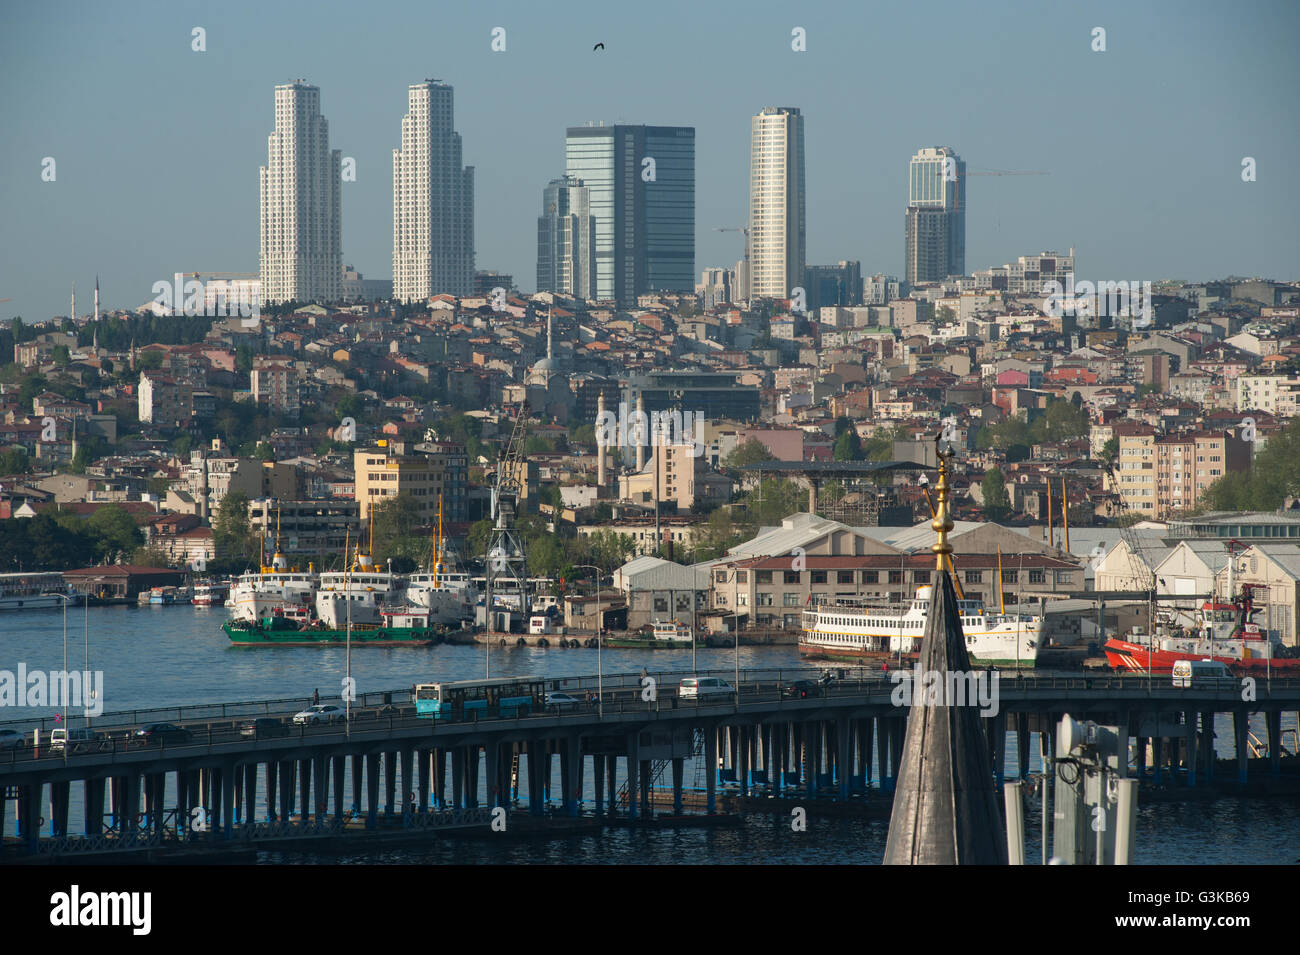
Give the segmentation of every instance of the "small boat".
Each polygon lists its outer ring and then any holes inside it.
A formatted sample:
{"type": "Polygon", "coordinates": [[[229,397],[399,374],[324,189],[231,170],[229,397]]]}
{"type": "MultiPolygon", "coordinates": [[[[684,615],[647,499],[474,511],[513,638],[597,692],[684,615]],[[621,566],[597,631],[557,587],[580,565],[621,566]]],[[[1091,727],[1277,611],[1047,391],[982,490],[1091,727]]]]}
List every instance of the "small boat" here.
{"type": "Polygon", "coordinates": [[[221,606],[225,604],[229,593],[229,587],[226,583],[214,582],[195,584],[194,589],[194,594],[191,602],[197,606],[221,606]]]}
{"type": "Polygon", "coordinates": [[[77,605],[85,599],[84,595],[70,589],[65,584],[62,573],[56,572],[0,573],[0,611],[56,608],[65,604],[77,605]]]}
{"type": "Polygon", "coordinates": [[[693,639],[692,629],[676,620],[653,621],[649,632],[643,635],[609,636],[602,638],[602,645],[609,648],[622,649],[684,649],[703,644],[703,640],[693,639]]]}

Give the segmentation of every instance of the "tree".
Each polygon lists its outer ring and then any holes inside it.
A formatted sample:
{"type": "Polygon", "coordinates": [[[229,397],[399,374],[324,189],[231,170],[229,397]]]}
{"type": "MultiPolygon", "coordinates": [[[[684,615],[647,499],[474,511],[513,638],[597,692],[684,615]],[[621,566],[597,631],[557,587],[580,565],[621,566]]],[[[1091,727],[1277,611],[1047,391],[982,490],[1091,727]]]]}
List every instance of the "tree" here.
{"type": "Polygon", "coordinates": [[[1248,510],[1271,511],[1282,506],[1284,498],[1300,494],[1300,418],[1294,418],[1284,429],[1270,436],[1266,445],[1255,457],[1250,471],[1246,473],[1227,473],[1206,488],[1200,507],[1212,510],[1248,510]]]}
{"type": "Polygon", "coordinates": [[[756,439],[750,438],[738,444],[724,460],[724,466],[730,468],[741,468],[764,461],[775,460],[774,456],[764,444],[756,439]]]}
{"type": "Polygon", "coordinates": [[[1010,510],[1010,502],[1005,483],[1005,479],[998,468],[989,468],[981,483],[984,513],[991,521],[998,521],[1007,515],[1010,510]]]}
{"type": "Polygon", "coordinates": [[[7,475],[24,474],[30,472],[30,465],[28,455],[25,449],[19,446],[13,446],[0,451],[0,475],[7,475]]]}
{"type": "Polygon", "coordinates": [[[370,506],[368,517],[374,543],[374,554],[370,555],[373,559],[404,558],[417,563],[426,555],[429,545],[427,536],[416,532],[420,525],[420,505],[411,494],[397,494],[370,506]]]}
{"type": "Polygon", "coordinates": [[[96,538],[95,545],[96,560],[101,563],[112,563],[131,554],[144,543],[143,535],[131,514],[119,505],[111,504],[97,509],[87,520],[87,525],[96,538]]]}
{"type": "Polygon", "coordinates": [[[1112,435],[1103,445],[1099,454],[1100,459],[1108,468],[1112,466],[1119,453],[1118,438],[1112,435]]]}
{"type": "Polygon", "coordinates": [[[229,492],[223,497],[212,527],[215,554],[220,558],[249,559],[259,552],[258,540],[251,527],[248,510],[248,498],[242,491],[229,492]]]}

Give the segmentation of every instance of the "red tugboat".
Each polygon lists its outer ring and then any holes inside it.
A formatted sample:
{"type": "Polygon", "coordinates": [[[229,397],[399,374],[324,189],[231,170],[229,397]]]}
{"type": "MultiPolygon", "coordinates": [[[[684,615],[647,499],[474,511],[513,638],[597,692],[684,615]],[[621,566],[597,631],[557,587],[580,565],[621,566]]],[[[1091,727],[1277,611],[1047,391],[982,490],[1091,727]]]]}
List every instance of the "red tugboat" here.
{"type": "Polygon", "coordinates": [[[1206,601],[1197,613],[1196,628],[1161,628],[1154,634],[1130,634],[1128,639],[1109,639],[1103,647],[1111,667],[1142,672],[1170,672],[1177,661],[1210,659],[1224,663],[1235,673],[1251,673],[1270,669],[1300,675],[1300,658],[1282,657],[1288,648],[1272,641],[1251,618],[1259,612],[1254,606],[1253,595],[1256,585],[1242,584],[1240,595],[1230,603],[1217,600],[1206,601]]]}

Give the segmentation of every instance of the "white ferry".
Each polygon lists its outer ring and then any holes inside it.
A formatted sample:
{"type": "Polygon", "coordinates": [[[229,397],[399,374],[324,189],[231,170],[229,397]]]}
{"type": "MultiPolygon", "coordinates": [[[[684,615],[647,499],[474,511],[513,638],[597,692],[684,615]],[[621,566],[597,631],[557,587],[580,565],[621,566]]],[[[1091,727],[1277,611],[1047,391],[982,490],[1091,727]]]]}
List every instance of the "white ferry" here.
{"type": "Polygon", "coordinates": [[[219,582],[194,584],[194,594],[191,602],[197,606],[222,606],[229,597],[229,585],[219,582]]]}
{"type": "MultiPolygon", "coordinates": [[[[845,602],[815,605],[804,611],[802,633],[799,642],[800,654],[810,657],[835,658],[887,657],[914,654],[920,650],[932,588],[927,585],[918,588],[915,599],[904,612],[898,605],[868,605],[845,602]]],[[[968,653],[972,660],[980,663],[1026,667],[1034,666],[1041,641],[1042,618],[1034,615],[988,612],[980,600],[958,599],[958,605],[968,653]]]]}
{"type": "Polygon", "coordinates": [[[431,623],[455,625],[474,618],[477,593],[467,572],[448,570],[442,531],[442,511],[439,499],[438,532],[434,542],[432,568],[427,572],[410,574],[406,589],[406,599],[417,610],[426,611],[431,623]]]}
{"type": "Polygon", "coordinates": [[[326,629],[343,629],[349,624],[376,625],[382,623],[382,611],[392,609],[403,601],[405,584],[400,575],[380,570],[365,554],[357,554],[352,571],[325,572],[320,575],[320,587],[315,596],[316,617],[326,629]]]}
{"type": "Polygon", "coordinates": [[[317,575],[312,571],[303,572],[290,569],[286,558],[277,550],[270,566],[264,567],[258,572],[241,575],[231,591],[227,603],[230,607],[232,619],[254,623],[270,614],[278,608],[310,607],[318,585],[317,575]]]}
{"type": "Polygon", "coordinates": [[[0,611],[38,609],[59,607],[65,603],[77,605],[85,599],[83,595],[68,588],[60,572],[0,573],[0,611]]]}

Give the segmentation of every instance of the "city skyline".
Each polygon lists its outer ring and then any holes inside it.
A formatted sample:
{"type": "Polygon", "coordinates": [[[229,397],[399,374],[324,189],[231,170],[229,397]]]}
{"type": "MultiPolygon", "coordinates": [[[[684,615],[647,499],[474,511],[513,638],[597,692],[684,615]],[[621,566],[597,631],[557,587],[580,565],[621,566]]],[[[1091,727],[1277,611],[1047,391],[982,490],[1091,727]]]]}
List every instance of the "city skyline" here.
{"type": "MultiPolygon", "coordinates": [[[[150,72],[167,75],[168,83],[141,83],[143,65],[106,75],[78,101],[33,54],[58,28],[25,8],[4,13],[5,70],[35,92],[3,105],[12,146],[0,160],[0,198],[25,227],[6,236],[2,318],[41,320],[65,311],[71,286],[101,275],[104,308],[137,307],[150,299],[150,284],[182,270],[258,271],[249,170],[264,162],[266,92],[297,69],[324,92],[333,147],[356,159],[357,181],[341,187],[348,210],[342,257],[370,277],[384,277],[391,254],[389,155],[401,111],[391,105],[420,60],[437,59],[437,71],[461,91],[461,128],[480,181],[494,184],[477,209],[477,266],[528,277],[535,268],[536,189],[558,173],[554,159],[565,128],[588,120],[662,122],[696,128],[695,268],[729,266],[742,257],[742,237],[712,231],[746,221],[744,173],[748,118],[765,102],[793,102],[809,117],[807,262],[861,260],[864,273],[902,274],[897,224],[905,158],[926,143],[949,143],[976,169],[1046,169],[1050,177],[980,180],[967,227],[967,270],[995,267],[1030,250],[1075,247],[1085,275],[1210,278],[1238,274],[1287,278],[1300,258],[1300,243],[1285,225],[1298,205],[1296,181],[1279,173],[1298,142],[1294,126],[1275,122],[1300,69],[1283,55],[1281,40],[1296,11],[1277,5],[1272,16],[1241,22],[1203,4],[1170,26],[1152,12],[1104,4],[1086,20],[1063,12],[1038,10],[1002,30],[1021,55],[1009,64],[980,64],[981,84],[918,75],[889,111],[888,135],[851,129],[862,96],[906,60],[921,25],[897,11],[878,24],[851,10],[832,23],[821,10],[796,15],[769,5],[739,25],[719,13],[669,5],[661,23],[633,23],[593,6],[587,20],[609,49],[593,53],[585,31],[524,9],[501,15],[509,34],[505,52],[491,52],[491,24],[462,12],[448,13],[444,39],[424,53],[405,30],[391,55],[350,66],[329,63],[334,54],[356,53],[348,38],[274,10],[256,35],[239,35],[213,21],[205,54],[190,50],[188,22],[142,9],[86,12],[87,30],[128,30],[141,36],[150,72]],[[1206,115],[1216,115],[1222,128],[1209,149],[1174,150],[1169,131],[1206,115]],[[220,150],[175,150],[187,115],[220,127],[220,150]],[[1023,92],[1025,73],[1050,69],[1069,83],[1069,107],[1043,92],[1023,92]],[[699,78],[645,70],[667,43],[704,73],[699,78]],[[986,103],[1024,94],[1020,127],[988,122],[986,103]],[[275,39],[290,30],[313,55],[311,64],[284,66],[275,39]],[[1090,51],[1089,30],[1110,17],[1110,49],[1090,51]],[[791,20],[807,20],[808,53],[790,50],[791,20]],[[757,51],[780,66],[758,74],[740,70],[757,51]],[[173,229],[160,240],[158,221],[198,221],[203,229],[173,229]],[[1242,182],[1243,158],[1258,160],[1258,181],[1242,182]],[[58,160],[57,180],[41,181],[43,158],[58,160]],[[1165,151],[1170,163],[1142,163],[1135,156],[1165,151]],[[1106,136],[1079,136],[1079,123],[1095,124],[1106,136]],[[879,44],[882,29],[895,30],[898,43],[879,44]],[[696,30],[676,30],[688,10],[696,30]],[[554,59],[546,48],[571,51],[554,59]]],[[[956,36],[926,37],[935,55],[962,58],[988,30],[973,14],[951,5],[942,9],[956,36]]],[[[77,71],[98,70],[114,58],[82,39],[58,35],[77,71]]],[[[409,8],[418,26],[432,16],[409,8]]]]}

